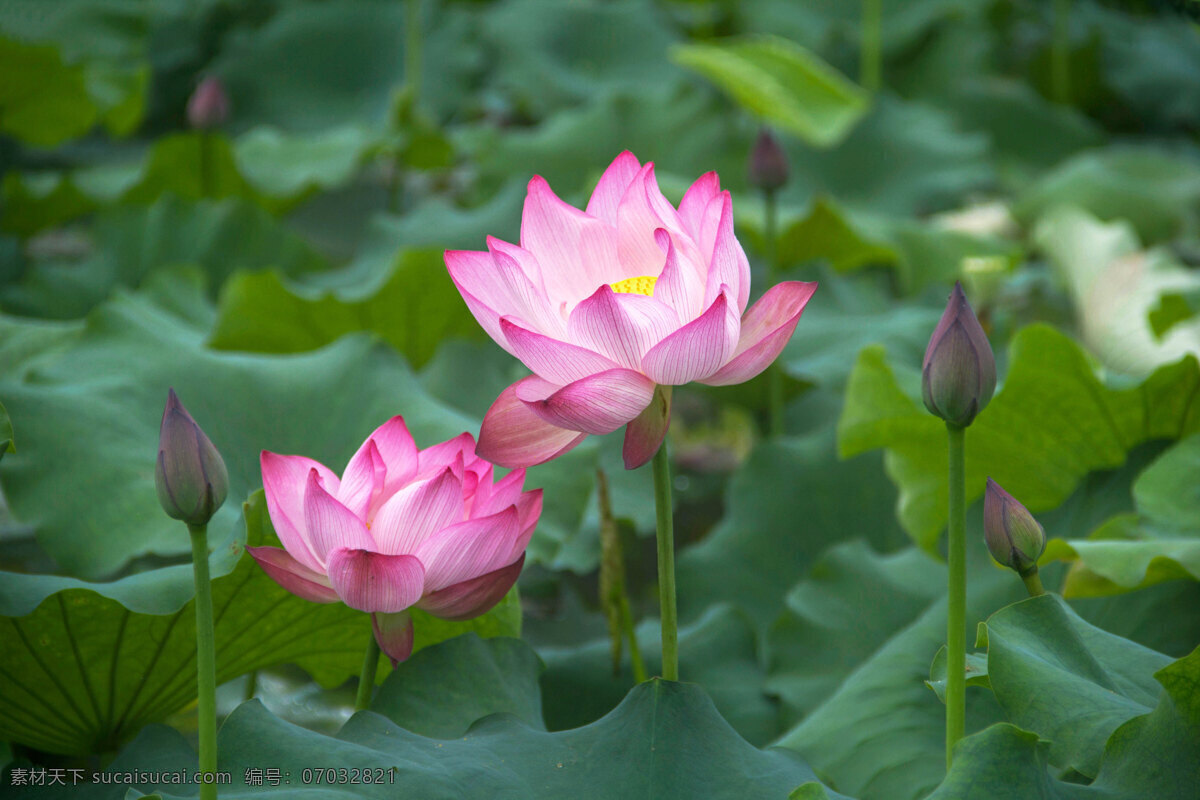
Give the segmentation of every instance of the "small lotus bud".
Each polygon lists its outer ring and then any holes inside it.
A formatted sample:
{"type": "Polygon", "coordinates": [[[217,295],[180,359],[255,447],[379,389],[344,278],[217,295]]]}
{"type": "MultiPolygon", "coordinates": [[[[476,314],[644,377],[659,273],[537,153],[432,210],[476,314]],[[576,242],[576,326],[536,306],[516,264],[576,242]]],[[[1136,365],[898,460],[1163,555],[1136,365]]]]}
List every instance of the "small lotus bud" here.
{"type": "Polygon", "coordinates": [[[928,410],[954,427],[967,427],[989,402],[995,390],[996,370],[994,356],[988,340],[964,294],[960,283],[956,282],[945,311],[932,335],[923,360],[922,383],[923,400],[928,410]]]}
{"type": "Polygon", "coordinates": [[[192,525],[205,525],[225,500],[228,489],[228,473],[219,452],[183,406],[171,389],[162,419],[155,477],[158,496],[162,506],[168,515],[192,525]]]}
{"type": "Polygon", "coordinates": [[[1022,576],[1037,570],[1037,562],[1045,547],[1045,536],[1043,528],[1025,507],[989,477],[986,488],[984,511],[984,529],[987,546],[993,558],[999,563],[1015,570],[1022,576]]]}
{"type": "Polygon", "coordinates": [[[227,119],[229,112],[229,98],[222,83],[218,78],[210,76],[204,79],[189,98],[187,106],[187,117],[190,125],[197,129],[210,129],[220,126],[227,119]]]}
{"type": "Polygon", "coordinates": [[[748,171],[748,177],[750,185],[767,192],[773,192],[785,185],[789,176],[789,167],[786,154],[768,130],[764,128],[760,132],[754,146],[751,150],[748,171]]]}

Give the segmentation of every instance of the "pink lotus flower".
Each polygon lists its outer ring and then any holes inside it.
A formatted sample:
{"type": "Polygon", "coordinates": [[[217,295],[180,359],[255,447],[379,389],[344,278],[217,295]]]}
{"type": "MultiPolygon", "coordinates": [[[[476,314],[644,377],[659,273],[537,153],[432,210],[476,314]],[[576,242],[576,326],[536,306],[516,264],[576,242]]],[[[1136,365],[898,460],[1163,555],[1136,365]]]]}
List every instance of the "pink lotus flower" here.
{"type": "Polygon", "coordinates": [[[669,424],[669,394],[657,388],[696,381],[714,386],[741,383],[761,373],[783,350],[817,284],[787,281],[773,287],[747,312],[751,270],[735,234],[730,193],[721,191],[716,173],[704,174],[689,188],[677,210],[660,193],[651,162],[643,166],[632,153],[624,152],[605,171],[583,212],[561,201],[541,176],[531,179],[523,211],[520,247],[489,236],[487,251],[446,251],[445,260],[451,276],[474,316],[492,338],[535,374],[508,386],[487,412],[480,432],[479,453],[493,462],[514,468],[542,463],[575,447],[589,434],[606,434],[626,425],[624,460],[630,470],[647,462],[659,448],[669,424]]]}
{"type": "Polygon", "coordinates": [[[418,452],[401,416],[394,417],[374,431],[351,459],[341,479],[323,465],[306,457],[261,452],[261,466],[269,514],[283,547],[246,548],[268,575],[291,593],[316,603],[340,602],[371,614],[378,645],[395,663],[407,659],[413,647],[413,628],[408,609],[415,606],[443,619],[464,620],[483,614],[495,605],[514,584],[523,566],[525,549],[542,510],[542,490],[523,491],[524,470],[516,470],[494,482],[492,465],[476,455],[475,440],[467,433],[418,452]]]}

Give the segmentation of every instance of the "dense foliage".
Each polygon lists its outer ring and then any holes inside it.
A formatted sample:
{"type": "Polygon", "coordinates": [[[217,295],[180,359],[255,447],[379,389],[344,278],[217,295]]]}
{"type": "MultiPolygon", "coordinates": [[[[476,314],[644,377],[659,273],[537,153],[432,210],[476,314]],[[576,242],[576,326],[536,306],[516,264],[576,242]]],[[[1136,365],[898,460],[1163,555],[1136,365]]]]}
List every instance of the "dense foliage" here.
{"type": "Polygon", "coordinates": [[[258,0],[254,1],[2,0],[0,21],[0,781],[17,797],[195,796],[195,786],[72,784],[72,772],[195,769],[196,649],[188,537],[157,504],[154,457],[164,396],[172,386],[225,458],[230,499],[211,522],[221,768],[233,777],[220,795],[293,797],[302,783],[328,797],[979,798],[1196,798],[1200,781],[1200,36],[1195,2],[980,0],[576,0],[258,0]],[[624,470],[620,434],[597,437],[527,475],[546,501],[517,589],[483,618],[452,623],[415,611],[415,656],[381,676],[371,711],[349,715],[370,618],[339,604],[317,606],[284,592],[243,551],[276,540],[260,489],[259,452],[298,453],[343,466],[368,433],[397,413],[426,445],[471,430],[523,367],[486,337],[446,273],[444,249],[484,249],[487,235],[516,242],[527,181],[542,174],[565,200],[582,207],[604,167],[623,149],[653,163],[669,199],[709,169],[733,192],[737,235],[751,258],[754,300],[780,278],[821,282],[783,355],[784,434],[770,435],[768,375],[737,387],[676,387],[672,423],[682,681],[635,682],[623,607],[650,676],[660,667],[650,469],[624,470]],[[956,279],[961,279],[997,355],[997,394],[967,431],[968,624],[967,733],[949,775],[944,764],[946,429],[921,403],[921,357],[956,279]],[[1040,571],[1049,594],[1035,598],[984,549],[982,497],[989,476],[1038,517],[1048,540],[1040,571]],[[747,182],[749,152],[766,124],[787,153],[790,180],[769,198],[747,182]],[[189,120],[188,101],[203,77],[218,78],[228,113],[189,120]],[[339,784],[323,768],[359,770],[360,781],[339,784]]]}

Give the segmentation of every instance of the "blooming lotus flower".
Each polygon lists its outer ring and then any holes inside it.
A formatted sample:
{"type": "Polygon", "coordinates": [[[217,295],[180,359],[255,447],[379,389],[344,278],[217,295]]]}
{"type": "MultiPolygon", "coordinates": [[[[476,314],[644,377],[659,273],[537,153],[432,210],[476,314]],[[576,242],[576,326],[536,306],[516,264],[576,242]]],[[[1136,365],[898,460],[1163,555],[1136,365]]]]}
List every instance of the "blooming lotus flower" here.
{"type": "Polygon", "coordinates": [[[324,465],[305,457],[261,452],[261,467],[269,514],[283,547],[246,548],[267,573],[290,593],[318,603],[340,602],[371,614],[378,645],[395,663],[406,659],[412,651],[413,629],[409,609],[415,606],[443,619],[464,620],[483,614],[495,605],[514,584],[523,566],[524,552],[542,509],[542,490],[523,491],[524,470],[516,470],[494,482],[492,465],[477,456],[474,438],[468,433],[419,451],[399,415],[376,429],[353,456],[340,479],[324,465]]]}
{"type": "Polygon", "coordinates": [[[686,192],[677,210],[660,193],[651,162],[643,166],[632,153],[624,152],[606,169],[583,212],[560,200],[541,176],[530,180],[522,217],[520,247],[489,236],[486,251],[446,251],[447,270],[474,315],[491,337],[535,374],[508,386],[487,412],[480,432],[479,453],[490,461],[515,468],[544,462],[575,447],[589,434],[605,434],[626,426],[624,458],[627,469],[642,465],[658,450],[669,423],[669,392],[659,389],[696,381],[714,386],[741,383],[761,373],[784,348],[817,284],[791,281],[775,285],[749,311],[750,273],[747,258],[735,236],[730,193],[721,191],[716,173],[703,174],[686,192]]]}

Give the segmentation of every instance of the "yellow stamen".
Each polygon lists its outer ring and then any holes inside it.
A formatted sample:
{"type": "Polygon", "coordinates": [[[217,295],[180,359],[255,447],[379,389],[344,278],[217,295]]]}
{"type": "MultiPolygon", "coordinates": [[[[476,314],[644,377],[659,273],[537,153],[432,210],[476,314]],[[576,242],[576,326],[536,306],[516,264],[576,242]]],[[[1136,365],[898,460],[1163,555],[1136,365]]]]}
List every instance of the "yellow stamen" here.
{"type": "Polygon", "coordinates": [[[643,295],[649,297],[653,295],[654,289],[656,284],[657,278],[652,276],[640,276],[626,279],[610,284],[612,289],[616,292],[621,293],[634,293],[643,295]]]}

